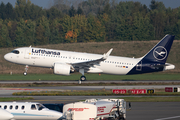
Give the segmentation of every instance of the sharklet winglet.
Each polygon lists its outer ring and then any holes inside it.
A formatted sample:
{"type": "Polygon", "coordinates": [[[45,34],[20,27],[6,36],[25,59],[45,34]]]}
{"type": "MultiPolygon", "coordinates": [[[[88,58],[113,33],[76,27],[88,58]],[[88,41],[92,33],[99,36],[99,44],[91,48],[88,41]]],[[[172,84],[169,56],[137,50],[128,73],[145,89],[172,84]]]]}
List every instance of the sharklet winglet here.
{"type": "Polygon", "coordinates": [[[103,59],[107,59],[111,53],[113,49],[112,47],[107,53],[104,53],[104,55],[103,59]]]}

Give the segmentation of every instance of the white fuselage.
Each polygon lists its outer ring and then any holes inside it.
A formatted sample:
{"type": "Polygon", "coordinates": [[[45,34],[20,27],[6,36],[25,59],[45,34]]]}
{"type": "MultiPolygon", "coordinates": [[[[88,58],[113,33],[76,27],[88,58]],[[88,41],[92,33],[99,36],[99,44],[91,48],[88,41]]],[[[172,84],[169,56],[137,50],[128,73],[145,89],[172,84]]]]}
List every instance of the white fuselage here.
{"type": "MultiPolygon", "coordinates": [[[[14,49],[20,52],[18,53],[20,54],[10,53],[6,54],[4,57],[6,60],[15,63],[25,65],[53,68],[55,63],[71,64],[80,63],[81,63],[94,60],[99,59],[103,57],[103,55],[97,54],[93,54],[76,52],[64,51],[60,50],[56,50],[40,48],[23,47],[23,48],[14,49]]],[[[100,73],[111,74],[124,75],[128,73],[141,59],[130,58],[124,57],[110,56],[105,60],[100,62],[100,64],[95,65],[92,67],[90,67],[88,71],[85,72],[92,73],[100,73]]]]}
{"type": "Polygon", "coordinates": [[[0,108],[0,120],[8,120],[13,119],[13,115],[9,112],[5,110],[0,108]]]}
{"type": "Polygon", "coordinates": [[[62,113],[51,110],[48,109],[43,106],[42,104],[38,103],[21,102],[0,102],[0,107],[5,110],[12,114],[13,116],[13,120],[58,120],[61,116],[62,118],[62,113]]]}

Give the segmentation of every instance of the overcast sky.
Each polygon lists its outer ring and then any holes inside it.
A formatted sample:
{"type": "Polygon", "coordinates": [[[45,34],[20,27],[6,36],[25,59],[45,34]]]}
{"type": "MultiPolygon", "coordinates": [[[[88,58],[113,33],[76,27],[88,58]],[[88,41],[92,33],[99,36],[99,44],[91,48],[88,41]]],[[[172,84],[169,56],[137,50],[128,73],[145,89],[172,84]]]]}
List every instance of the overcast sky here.
{"type": "MultiPolygon", "coordinates": [[[[50,8],[48,7],[52,6],[52,4],[54,0],[31,0],[32,3],[44,8],[50,8]]],[[[180,0],[155,0],[158,1],[162,1],[164,3],[165,7],[167,7],[176,8],[180,6],[180,0]]],[[[118,0],[121,1],[138,1],[142,3],[142,4],[146,4],[149,8],[149,6],[151,2],[151,0],[118,0]]],[[[0,4],[2,2],[4,2],[6,5],[9,1],[14,7],[15,5],[16,0],[0,0],[0,4]]]]}

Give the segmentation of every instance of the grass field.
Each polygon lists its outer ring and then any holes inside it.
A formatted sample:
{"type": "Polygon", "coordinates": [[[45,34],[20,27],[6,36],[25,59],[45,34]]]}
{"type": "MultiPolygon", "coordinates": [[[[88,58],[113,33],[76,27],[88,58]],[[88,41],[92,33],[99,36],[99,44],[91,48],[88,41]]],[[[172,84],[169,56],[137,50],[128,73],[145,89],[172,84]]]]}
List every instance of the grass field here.
{"type": "MultiPolygon", "coordinates": [[[[101,81],[108,80],[106,81],[115,80],[129,81],[142,80],[180,80],[180,74],[170,73],[172,74],[165,73],[161,72],[163,73],[144,74],[136,75],[126,75],[120,76],[122,75],[114,75],[100,74],[102,75],[96,74],[85,74],[86,77],[88,81],[97,80],[103,80],[101,81]]],[[[14,75],[6,74],[0,74],[0,80],[32,80],[36,81],[45,80],[79,80],[81,74],[72,74],[69,76],[65,76],[50,74],[29,74],[26,76],[21,75],[23,74],[12,74],[14,75]]]]}

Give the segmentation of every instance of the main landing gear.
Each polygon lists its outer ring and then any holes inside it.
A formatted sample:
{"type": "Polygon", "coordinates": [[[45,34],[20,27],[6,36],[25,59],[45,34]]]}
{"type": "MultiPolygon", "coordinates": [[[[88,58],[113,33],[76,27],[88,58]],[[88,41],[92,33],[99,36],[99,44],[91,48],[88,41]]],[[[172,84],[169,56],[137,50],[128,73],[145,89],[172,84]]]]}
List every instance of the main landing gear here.
{"type": "Polygon", "coordinates": [[[27,74],[27,73],[29,66],[27,64],[25,67],[25,72],[23,74],[25,77],[27,74]]]}
{"type": "Polygon", "coordinates": [[[79,71],[82,75],[80,78],[81,81],[86,81],[86,77],[84,75],[84,69],[79,69],[79,71]]]}
{"type": "Polygon", "coordinates": [[[80,78],[81,81],[86,81],[86,78],[83,74],[80,78]]]}

